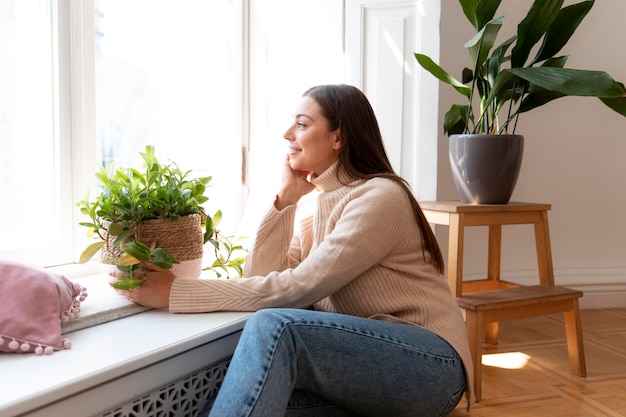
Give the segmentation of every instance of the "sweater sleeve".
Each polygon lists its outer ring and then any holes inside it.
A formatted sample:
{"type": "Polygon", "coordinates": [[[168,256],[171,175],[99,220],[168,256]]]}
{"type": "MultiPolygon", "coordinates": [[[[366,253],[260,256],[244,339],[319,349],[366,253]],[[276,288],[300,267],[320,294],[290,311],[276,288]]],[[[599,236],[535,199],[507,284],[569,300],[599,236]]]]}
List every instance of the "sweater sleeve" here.
{"type": "MultiPolygon", "coordinates": [[[[251,311],[271,307],[288,307],[299,308],[306,307],[332,294],[370,268],[379,263],[394,246],[405,242],[397,242],[398,231],[410,227],[416,228],[408,198],[400,186],[388,180],[374,179],[353,190],[338,203],[327,204],[324,193],[319,196],[318,206],[321,212],[326,211],[329,219],[323,239],[297,267],[281,270],[267,271],[270,264],[253,259],[251,271],[267,272],[244,279],[216,279],[196,280],[176,279],[170,294],[170,310],[174,312],[251,311]]],[[[293,225],[293,217],[287,222],[287,216],[279,216],[275,213],[270,213],[262,228],[287,227],[286,223],[293,225]],[[281,218],[286,221],[282,226],[281,218]]],[[[285,245],[284,234],[280,233],[273,237],[281,246],[280,250],[285,251],[285,245]]],[[[261,239],[269,239],[275,233],[265,233],[260,229],[261,239]]],[[[277,258],[276,253],[265,252],[264,256],[277,258]]],[[[267,246],[262,240],[258,247],[267,246]]],[[[262,256],[260,251],[253,256],[262,256]]]]}
{"type": "Polygon", "coordinates": [[[266,275],[273,271],[279,271],[285,269],[289,264],[289,259],[290,255],[289,251],[293,237],[295,212],[297,207],[293,205],[285,208],[281,211],[276,210],[275,206],[271,206],[262,220],[256,234],[254,242],[248,253],[244,267],[243,277],[247,277],[261,275],[266,275]]]}

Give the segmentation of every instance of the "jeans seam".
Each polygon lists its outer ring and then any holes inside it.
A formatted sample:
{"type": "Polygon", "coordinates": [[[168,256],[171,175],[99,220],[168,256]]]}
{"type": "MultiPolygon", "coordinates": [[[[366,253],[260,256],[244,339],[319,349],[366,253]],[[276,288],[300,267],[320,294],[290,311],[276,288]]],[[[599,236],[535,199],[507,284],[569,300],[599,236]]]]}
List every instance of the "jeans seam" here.
{"type": "Polygon", "coordinates": [[[252,414],[257,404],[259,398],[265,386],[270,369],[275,359],[275,352],[277,348],[278,344],[286,329],[292,323],[288,322],[282,322],[276,333],[272,344],[268,352],[269,356],[267,366],[264,367],[262,377],[259,379],[258,384],[259,388],[247,413],[245,413],[245,416],[252,414]]]}
{"type": "Polygon", "coordinates": [[[328,325],[324,323],[308,322],[299,322],[297,323],[291,322],[286,325],[299,326],[305,326],[325,328],[348,332],[367,337],[380,341],[386,342],[400,346],[412,351],[428,357],[432,357],[449,363],[455,363],[460,360],[460,356],[455,352],[454,356],[444,356],[438,355],[418,349],[411,345],[401,341],[392,339],[379,334],[374,334],[368,331],[365,331],[354,328],[348,328],[341,326],[328,325]]]}

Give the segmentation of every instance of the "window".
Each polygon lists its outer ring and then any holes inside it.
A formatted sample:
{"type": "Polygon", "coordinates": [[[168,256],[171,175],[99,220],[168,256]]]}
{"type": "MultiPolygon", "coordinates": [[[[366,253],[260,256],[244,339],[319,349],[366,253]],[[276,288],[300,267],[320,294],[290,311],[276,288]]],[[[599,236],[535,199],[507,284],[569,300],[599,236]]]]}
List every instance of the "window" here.
{"type": "Polygon", "coordinates": [[[192,169],[199,175],[213,177],[207,209],[212,212],[219,208],[227,215],[222,226],[229,222],[232,228],[236,222],[240,204],[241,168],[241,130],[233,129],[233,97],[240,71],[233,72],[229,59],[232,50],[240,51],[240,46],[229,43],[229,1],[184,0],[176,1],[132,0],[100,0],[95,3],[95,80],[96,150],[101,162],[115,161],[116,166],[137,166],[140,162],[138,153],[149,143],[155,146],[157,156],[161,161],[172,160],[185,170],[192,169]]]}
{"type": "Polygon", "coordinates": [[[65,0],[0,0],[0,139],[0,256],[47,266],[74,262],[86,244],[85,231],[77,222],[84,221],[75,205],[93,185],[96,163],[114,162],[115,166],[139,166],[142,162],[138,153],[151,143],[162,162],[174,161],[183,169],[197,170],[197,175],[213,176],[207,209],[210,213],[220,208],[226,216],[220,226],[233,230],[239,219],[241,202],[241,73],[237,59],[241,54],[241,45],[229,33],[242,30],[229,0],[131,0],[103,0],[72,2],[65,0]]]}
{"type": "Polygon", "coordinates": [[[56,50],[53,19],[55,11],[48,3],[36,0],[1,0],[0,5],[0,54],[2,61],[0,68],[0,173],[0,255],[27,258],[36,252],[51,263],[55,259],[69,259],[72,241],[68,237],[70,219],[61,213],[69,211],[69,201],[62,201],[60,197],[68,192],[61,179],[67,172],[61,163],[59,133],[58,85],[54,80],[57,73],[58,59],[54,55],[56,50]]]}
{"type": "Polygon", "coordinates": [[[296,101],[305,89],[317,84],[347,82],[361,87],[375,108],[396,170],[412,184],[421,198],[434,198],[436,171],[436,115],[437,79],[421,76],[411,53],[416,49],[435,57],[430,40],[438,40],[439,2],[435,0],[274,0],[270,2],[243,0],[0,0],[0,256],[46,266],[74,263],[88,243],[75,202],[83,199],[88,188],[94,191],[96,163],[115,162],[116,167],[141,165],[138,153],[151,143],[162,162],[174,161],[184,169],[196,169],[214,177],[207,211],[223,210],[222,230],[251,235],[263,213],[260,205],[269,204],[278,185],[284,147],[283,134],[296,101]],[[243,216],[245,201],[251,209],[243,216]],[[248,176],[242,186],[242,171],[248,176]]]}

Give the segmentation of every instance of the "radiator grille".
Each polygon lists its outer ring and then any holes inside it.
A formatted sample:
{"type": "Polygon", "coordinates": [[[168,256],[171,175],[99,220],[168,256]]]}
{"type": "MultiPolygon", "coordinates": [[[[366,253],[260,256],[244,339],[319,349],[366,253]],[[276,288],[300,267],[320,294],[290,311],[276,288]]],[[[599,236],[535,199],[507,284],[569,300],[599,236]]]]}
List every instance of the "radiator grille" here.
{"type": "Polygon", "coordinates": [[[230,359],[210,366],[201,371],[196,372],[174,383],[170,384],[138,398],[127,404],[105,413],[101,417],[194,417],[204,407],[206,400],[216,395],[225,375],[230,359]]]}

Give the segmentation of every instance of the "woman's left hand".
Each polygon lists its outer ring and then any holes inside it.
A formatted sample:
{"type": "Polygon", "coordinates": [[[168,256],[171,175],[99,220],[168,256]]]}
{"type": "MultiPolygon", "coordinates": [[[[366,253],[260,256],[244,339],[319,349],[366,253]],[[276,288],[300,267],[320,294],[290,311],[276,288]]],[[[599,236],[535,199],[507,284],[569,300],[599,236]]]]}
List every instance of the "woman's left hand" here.
{"type": "Polygon", "coordinates": [[[138,304],[149,307],[158,308],[165,308],[169,307],[169,297],[172,285],[176,277],[171,270],[160,268],[151,264],[144,264],[142,267],[145,278],[143,285],[132,290],[118,291],[128,299],[138,304]]]}

